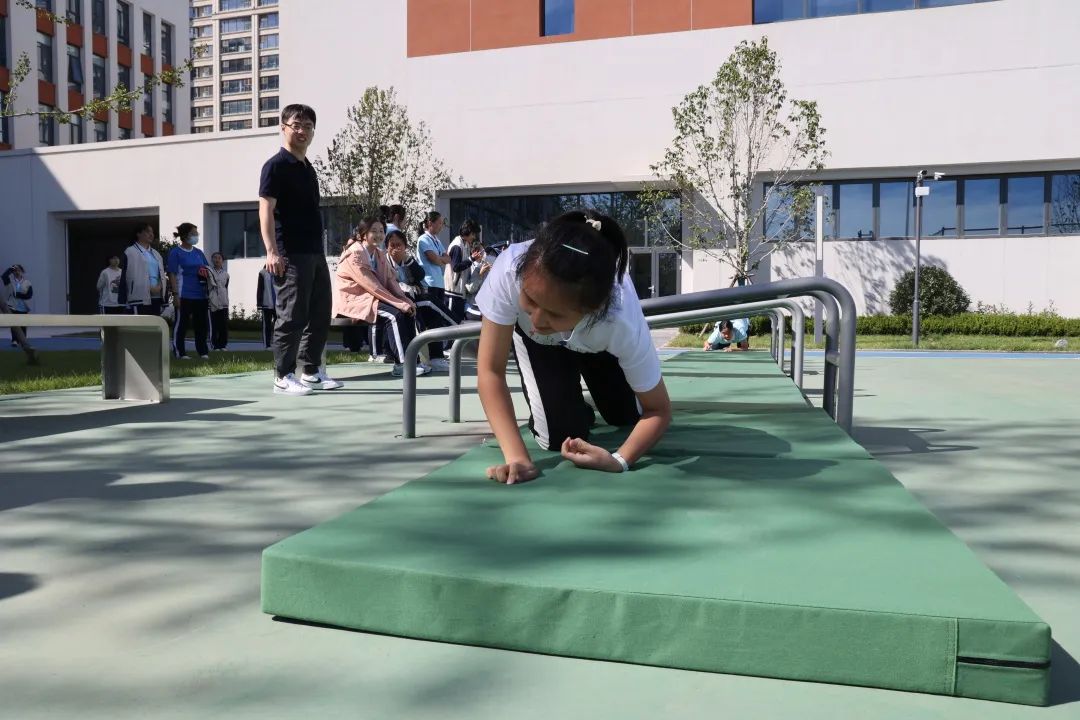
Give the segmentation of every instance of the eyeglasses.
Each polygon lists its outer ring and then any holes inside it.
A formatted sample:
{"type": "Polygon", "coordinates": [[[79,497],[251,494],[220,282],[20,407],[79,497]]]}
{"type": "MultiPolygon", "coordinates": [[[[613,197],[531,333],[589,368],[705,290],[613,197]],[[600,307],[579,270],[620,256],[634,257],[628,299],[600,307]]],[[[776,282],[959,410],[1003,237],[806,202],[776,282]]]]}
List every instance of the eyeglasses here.
{"type": "Polygon", "coordinates": [[[294,131],[302,131],[310,133],[315,130],[315,125],[311,123],[297,123],[285,123],[284,125],[290,128],[294,131]]]}

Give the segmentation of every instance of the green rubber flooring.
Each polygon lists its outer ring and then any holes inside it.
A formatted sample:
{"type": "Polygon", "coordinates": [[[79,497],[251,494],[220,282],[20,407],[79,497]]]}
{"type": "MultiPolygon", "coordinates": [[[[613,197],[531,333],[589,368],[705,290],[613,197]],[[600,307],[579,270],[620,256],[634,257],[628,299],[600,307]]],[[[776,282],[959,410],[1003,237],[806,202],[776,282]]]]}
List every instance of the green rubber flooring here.
{"type": "MultiPolygon", "coordinates": [[[[459,458],[341,517],[287,538],[263,553],[262,600],[264,612],[283,617],[391,635],[531,652],[684,669],[895,689],[1030,704],[1047,702],[1050,628],[879,464],[807,401],[765,356],[690,353],[663,364],[676,411],[673,426],[662,442],[628,475],[604,475],[578,470],[555,454],[532,450],[544,474],[531,484],[507,487],[483,480],[484,469],[501,456],[492,445],[476,445],[459,458]]],[[[614,449],[622,435],[600,427],[593,440],[614,449]]]]}

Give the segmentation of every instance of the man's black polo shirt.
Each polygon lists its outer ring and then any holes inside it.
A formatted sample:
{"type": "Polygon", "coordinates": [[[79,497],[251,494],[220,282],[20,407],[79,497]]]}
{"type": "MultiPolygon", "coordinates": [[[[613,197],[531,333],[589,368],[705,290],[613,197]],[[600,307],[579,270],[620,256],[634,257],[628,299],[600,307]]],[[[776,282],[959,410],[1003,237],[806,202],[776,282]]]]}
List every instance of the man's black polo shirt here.
{"type": "Polygon", "coordinates": [[[300,161],[283,146],[280,151],[265,163],[261,172],[259,196],[276,199],[275,222],[278,251],[285,256],[297,254],[324,254],[322,237],[323,225],[319,209],[320,197],[317,175],[312,165],[307,159],[300,161]]]}

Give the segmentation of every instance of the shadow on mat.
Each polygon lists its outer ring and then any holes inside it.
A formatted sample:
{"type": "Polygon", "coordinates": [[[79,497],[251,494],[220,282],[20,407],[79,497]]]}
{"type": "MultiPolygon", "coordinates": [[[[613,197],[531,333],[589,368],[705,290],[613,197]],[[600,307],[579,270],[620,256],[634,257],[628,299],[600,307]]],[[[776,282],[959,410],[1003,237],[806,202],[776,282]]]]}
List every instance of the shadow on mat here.
{"type": "Polygon", "coordinates": [[[0,444],[22,440],[110,427],[156,423],[168,423],[187,420],[206,422],[257,422],[274,419],[270,416],[235,413],[212,413],[207,411],[241,407],[253,401],[235,401],[204,398],[182,398],[163,403],[130,405],[121,404],[104,407],[95,404],[95,409],[68,415],[34,414],[33,404],[29,405],[27,415],[0,417],[0,444]]]}
{"type": "Polygon", "coordinates": [[[1067,704],[1080,701],[1080,663],[1056,641],[1052,641],[1051,656],[1051,681],[1050,702],[1051,706],[1067,704]]]}
{"type": "Polygon", "coordinates": [[[749,379],[767,379],[778,380],[785,379],[791,381],[787,375],[779,373],[711,373],[703,372],[699,373],[681,372],[663,372],[663,377],[668,378],[676,377],[681,378],[701,379],[710,378],[749,379]]]}
{"type": "Polygon", "coordinates": [[[36,472],[23,469],[16,473],[0,474],[0,511],[59,500],[74,499],[85,499],[115,501],[140,501],[183,497],[218,492],[220,485],[193,481],[178,481],[114,485],[125,477],[119,473],[94,471],[36,472]]]}
{"type": "Polygon", "coordinates": [[[39,584],[35,576],[22,573],[0,573],[0,600],[1,600],[28,592],[38,587],[39,584]]]}
{"type": "Polygon", "coordinates": [[[853,439],[865,448],[876,457],[899,455],[940,453],[978,450],[978,446],[966,445],[936,444],[923,436],[924,434],[943,433],[944,429],[860,426],[853,429],[853,439]]]}

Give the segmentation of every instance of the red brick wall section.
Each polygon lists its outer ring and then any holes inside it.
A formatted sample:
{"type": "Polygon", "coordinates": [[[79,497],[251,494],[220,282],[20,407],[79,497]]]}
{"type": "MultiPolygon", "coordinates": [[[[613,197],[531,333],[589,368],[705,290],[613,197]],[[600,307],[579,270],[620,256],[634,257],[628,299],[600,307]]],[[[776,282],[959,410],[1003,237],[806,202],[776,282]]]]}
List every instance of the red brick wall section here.
{"type": "Polygon", "coordinates": [[[752,0],[575,0],[575,32],[564,35],[545,37],[541,34],[543,0],[408,0],[408,31],[407,54],[411,57],[572,41],[745,25],[752,24],[752,0]]]}
{"type": "Polygon", "coordinates": [[[470,0],[410,0],[408,9],[407,30],[407,53],[409,57],[444,54],[469,51],[470,47],[470,0]]]}

